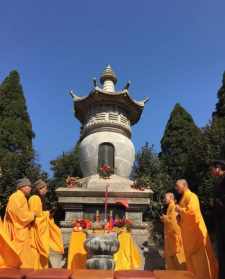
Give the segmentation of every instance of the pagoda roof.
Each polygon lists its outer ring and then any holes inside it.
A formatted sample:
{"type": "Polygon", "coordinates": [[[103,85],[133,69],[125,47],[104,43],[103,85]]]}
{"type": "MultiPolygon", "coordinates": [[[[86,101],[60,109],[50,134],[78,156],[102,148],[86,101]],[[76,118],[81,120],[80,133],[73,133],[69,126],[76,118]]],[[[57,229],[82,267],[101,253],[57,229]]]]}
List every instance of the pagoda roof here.
{"type": "Polygon", "coordinates": [[[87,112],[89,109],[90,105],[97,104],[105,104],[116,105],[120,107],[126,111],[128,119],[129,119],[132,126],[137,123],[141,116],[145,103],[150,99],[148,98],[143,99],[145,100],[139,101],[134,100],[129,94],[129,92],[127,89],[117,92],[107,92],[97,86],[92,89],[88,96],[80,97],[72,92],[71,93],[74,103],[74,110],[76,118],[78,118],[81,123],[84,123],[86,118],[87,112]]]}
{"type": "Polygon", "coordinates": [[[80,97],[73,93],[72,91],[70,92],[73,98],[75,115],[83,125],[86,119],[87,113],[91,105],[96,105],[103,104],[114,105],[118,106],[125,111],[129,120],[131,125],[133,125],[138,122],[142,113],[145,104],[149,98],[145,98],[145,99],[141,101],[137,101],[132,98],[129,94],[128,89],[130,85],[130,82],[128,82],[122,91],[116,91],[115,86],[117,82],[117,77],[115,73],[109,64],[102,73],[100,77],[100,81],[103,86],[101,89],[97,84],[97,80],[93,79],[94,87],[91,91],[88,96],[80,97]]]}

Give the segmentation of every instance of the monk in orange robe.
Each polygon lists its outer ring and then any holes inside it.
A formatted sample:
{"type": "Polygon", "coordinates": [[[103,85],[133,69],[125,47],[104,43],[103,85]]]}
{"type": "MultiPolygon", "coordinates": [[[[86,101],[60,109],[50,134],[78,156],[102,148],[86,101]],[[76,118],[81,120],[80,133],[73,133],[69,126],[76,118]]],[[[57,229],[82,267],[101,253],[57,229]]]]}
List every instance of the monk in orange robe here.
{"type": "Polygon", "coordinates": [[[165,215],[162,215],[160,219],[164,224],[164,252],[166,267],[166,269],[171,270],[186,270],[185,258],[184,253],[180,227],[177,222],[177,215],[174,194],[169,192],[165,194],[165,202],[167,206],[167,210],[165,215]]]}
{"type": "Polygon", "coordinates": [[[115,265],[115,271],[124,270],[137,270],[142,268],[142,261],[141,254],[137,245],[133,239],[131,233],[125,230],[121,230],[123,231],[119,232],[118,239],[120,244],[119,249],[114,255],[115,265]]]}
{"type": "Polygon", "coordinates": [[[179,205],[176,205],[176,209],[180,217],[180,223],[183,242],[185,255],[186,259],[187,269],[193,273],[198,279],[216,279],[218,274],[218,266],[205,224],[201,213],[199,200],[196,194],[190,191],[187,181],[183,179],[176,181],[176,189],[178,193],[182,195],[179,205]]]}
{"type": "Polygon", "coordinates": [[[4,233],[3,224],[1,218],[0,219],[0,268],[17,268],[21,265],[21,261],[16,251],[5,232],[4,233]]]}
{"type": "Polygon", "coordinates": [[[35,218],[35,214],[29,210],[26,196],[30,195],[31,189],[31,183],[28,178],[24,178],[17,181],[17,191],[10,196],[7,206],[4,221],[4,229],[9,237],[9,238],[18,254],[22,263],[21,268],[33,268],[34,258],[32,254],[31,245],[31,239],[30,228],[35,218]]]}
{"type": "Polygon", "coordinates": [[[50,251],[53,251],[57,253],[63,254],[64,252],[62,236],[60,228],[54,223],[54,220],[50,213],[46,209],[44,198],[48,190],[47,185],[43,180],[40,179],[34,183],[34,190],[35,194],[31,196],[28,202],[29,203],[29,207],[31,211],[35,212],[36,216],[35,220],[34,225],[31,229],[32,233],[32,248],[35,255],[35,262],[34,269],[43,269],[48,268],[48,260],[50,251]]]}

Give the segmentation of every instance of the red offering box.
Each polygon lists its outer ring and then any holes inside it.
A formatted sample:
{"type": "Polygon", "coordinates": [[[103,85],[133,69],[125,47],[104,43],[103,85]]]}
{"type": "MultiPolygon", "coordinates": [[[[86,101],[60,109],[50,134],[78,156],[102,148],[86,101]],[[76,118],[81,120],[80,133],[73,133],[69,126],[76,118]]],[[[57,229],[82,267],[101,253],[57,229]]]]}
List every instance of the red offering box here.
{"type": "Polygon", "coordinates": [[[28,273],[33,272],[33,269],[24,269],[8,268],[3,268],[1,269],[0,270],[0,279],[25,279],[27,274],[30,274],[28,273]]]}
{"type": "Polygon", "coordinates": [[[92,270],[88,269],[90,270],[76,270],[73,272],[72,279],[113,279],[113,271],[107,270],[92,270]]]}
{"type": "Polygon", "coordinates": [[[156,279],[187,279],[197,279],[193,274],[187,271],[183,271],[167,270],[156,270],[158,271],[154,271],[154,272],[156,279]]]}
{"type": "Polygon", "coordinates": [[[71,272],[65,269],[53,268],[49,268],[44,270],[34,271],[30,273],[26,276],[26,279],[71,279],[71,272]]]}
{"type": "Polygon", "coordinates": [[[141,279],[145,278],[152,279],[156,279],[156,278],[153,272],[149,271],[129,270],[131,271],[118,271],[114,272],[114,279],[141,279]]]}

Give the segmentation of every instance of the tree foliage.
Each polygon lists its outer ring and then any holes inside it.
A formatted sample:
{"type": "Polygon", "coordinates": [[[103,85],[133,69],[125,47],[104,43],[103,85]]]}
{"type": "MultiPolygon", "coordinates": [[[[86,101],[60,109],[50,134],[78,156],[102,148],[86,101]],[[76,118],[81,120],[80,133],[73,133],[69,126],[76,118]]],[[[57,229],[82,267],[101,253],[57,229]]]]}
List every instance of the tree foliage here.
{"type": "Polygon", "coordinates": [[[79,149],[79,145],[76,145],[75,148],[68,152],[63,154],[54,160],[51,161],[51,168],[53,172],[53,177],[52,182],[56,188],[61,186],[61,187],[65,186],[65,181],[68,176],[81,177],[82,177],[82,173],[80,167],[79,160],[79,156],[80,152],[79,149]]]}
{"type": "MultiPolygon", "coordinates": [[[[51,170],[53,171],[53,177],[50,179],[49,184],[48,198],[50,207],[55,207],[57,203],[57,198],[56,194],[55,189],[59,187],[65,187],[66,179],[69,176],[78,177],[82,177],[82,173],[80,168],[79,159],[79,145],[76,145],[72,150],[66,153],[64,153],[60,156],[50,162],[51,166],[51,170]]],[[[63,218],[63,209],[58,208],[58,210],[56,214],[56,221],[58,220],[62,220],[63,218]]]]}
{"type": "Polygon", "coordinates": [[[216,105],[216,109],[213,113],[213,120],[220,119],[222,119],[224,122],[225,116],[225,73],[224,71],[222,81],[222,85],[218,91],[217,95],[218,99],[218,101],[216,105]]]}
{"type": "Polygon", "coordinates": [[[149,186],[153,193],[151,200],[149,211],[149,217],[154,218],[152,219],[158,218],[161,213],[163,206],[163,199],[164,195],[167,190],[171,189],[172,186],[170,177],[166,174],[156,152],[154,150],[153,146],[149,145],[149,143],[145,143],[145,144],[137,154],[133,170],[132,178],[138,181],[138,183],[144,184],[149,186]]]}
{"type": "Polygon", "coordinates": [[[174,182],[178,179],[182,178],[186,178],[194,188],[196,186],[196,182],[194,178],[194,174],[191,170],[192,168],[190,164],[192,160],[194,155],[196,155],[197,150],[201,144],[201,131],[195,124],[191,116],[180,104],[176,104],[170,116],[168,123],[167,123],[163,137],[161,141],[161,149],[160,158],[168,173],[174,182]]]}
{"type": "Polygon", "coordinates": [[[12,71],[5,79],[0,86],[0,164],[3,174],[0,180],[0,192],[4,203],[11,192],[12,193],[15,189],[15,181],[21,177],[26,176],[33,180],[37,179],[41,174],[40,166],[35,161],[35,152],[32,145],[32,141],[35,135],[32,129],[31,121],[28,112],[22,86],[20,82],[20,77],[17,71],[12,71]]]}
{"type": "Polygon", "coordinates": [[[215,110],[212,115],[212,120],[204,129],[204,143],[201,145],[206,149],[203,157],[205,162],[205,167],[202,167],[201,180],[198,191],[202,203],[204,214],[205,212],[206,219],[209,225],[213,225],[211,221],[213,220],[212,215],[212,209],[211,202],[213,198],[214,188],[216,183],[216,179],[211,176],[210,170],[209,166],[211,161],[217,159],[225,159],[225,72],[224,72],[222,81],[222,85],[218,91],[217,95],[218,99],[215,110]]]}
{"type": "Polygon", "coordinates": [[[212,150],[211,152],[215,153],[214,154],[214,158],[221,158],[219,159],[225,158],[225,71],[223,74],[222,85],[218,91],[217,95],[218,99],[218,101],[216,105],[216,109],[213,113],[212,118],[212,122],[210,127],[208,130],[209,145],[212,150]]]}

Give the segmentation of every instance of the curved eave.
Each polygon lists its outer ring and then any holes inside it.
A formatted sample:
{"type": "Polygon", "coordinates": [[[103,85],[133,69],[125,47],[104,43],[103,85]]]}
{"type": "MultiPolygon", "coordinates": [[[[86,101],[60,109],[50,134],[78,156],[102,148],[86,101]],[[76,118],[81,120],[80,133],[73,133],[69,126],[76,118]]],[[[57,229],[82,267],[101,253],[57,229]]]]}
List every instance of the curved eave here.
{"type": "Polygon", "coordinates": [[[120,92],[111,92],[113,93],[105,92],[99,88],[95,88],[95,89],[91,91],[89,95],[85,97],[81,97],[75,96],[78,98],[73,98],[74,102],[74,106],[75,116],[78,118],[81,123],[84,123],[85,117],[87,115],[87,111],[90,104],[98,103],[102,102],[103,103],[115,104],[119,105],[124,108],[127,112],[128,113],[128,117],[131,123],[131,125],[133,125],[138,122],[141,116],[144,106],[147,101],[147,99],[140,101],[133,100],[129,95],[129,94],[128,90],[124,90],[120,92]]]}

